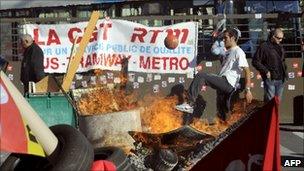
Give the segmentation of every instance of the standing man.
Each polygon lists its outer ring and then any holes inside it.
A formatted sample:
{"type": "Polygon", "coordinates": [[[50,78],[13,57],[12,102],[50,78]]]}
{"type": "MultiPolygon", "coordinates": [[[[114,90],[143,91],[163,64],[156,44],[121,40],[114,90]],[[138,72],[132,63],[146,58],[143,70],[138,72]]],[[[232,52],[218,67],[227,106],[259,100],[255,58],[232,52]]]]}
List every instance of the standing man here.
{"type": "Polygon", "coordinates": [[[284,82],[286,78],[286,70],[287,68],[285,62],[284,54],[284,50],[281,44],[282,39],[284,38],[284,34],[281,28],[277,28],[271,32],[268,41],[264,42],[260,46],[257,50],[252,60],[252,64],[260,73],[264,83],[264,101],[267,102],[277,95],[281,100],[283,94],[284,82]]]}
{"type": "Polygon", "coordinates": [[[243,70],[245,74],[245,96],[248,103],[251,103],[252,97],[250,90],[250,72],[248,63],[244,51],[237,45],[237,41],[240,36],[239,33],[241,32],[237,29],[230,28],[225,30],[223,34],[223,39],[225,46],[226,50],[224,60],[223,58],[222,68],[219,75],[212,74],[201,72],[197,73],[188,90],[189,102],[184,103],[176,106],[176,109],[188,113],[192,113],[197,106],[195,106],[195,102],[203,85],[211,86],[210,87],[217,90],[217,108],[219,116],[222,120],[226,121],[226,113],[221,112],[223,107],[226,107],[226,105],[219,105],[218,97],[222,95],[228,97],[234,92],[238,85],[242,72],[243,70]]]}
{"type": "Polygon", "coordinates": [[[21,42],[24,49],[23,57],[21,65],[21,80],[23,84],[24,88],[24,93],[27,93],[29,90],[29,82],[32,81],[36,83],[37,82],[44,78],[45,75],[43,63],[44,57],[42,49],[34,42],[32,37],[28,34],[26,34],[21,37],[21,42]]]}

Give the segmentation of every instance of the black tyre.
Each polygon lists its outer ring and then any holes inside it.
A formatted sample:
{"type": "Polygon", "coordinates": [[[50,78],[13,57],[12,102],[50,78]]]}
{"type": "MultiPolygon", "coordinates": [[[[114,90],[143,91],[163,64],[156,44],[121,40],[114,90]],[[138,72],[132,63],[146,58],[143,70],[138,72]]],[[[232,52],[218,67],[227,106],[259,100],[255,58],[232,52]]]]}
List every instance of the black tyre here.
{"type": "Polygon", "coordinates": [[[22,170],[50,170],[54,171],[61,170],[71,170],[75,171],[77,170],[81,171],[90,170],[93,162],[94,154],[92,146],[84,136],[84,135],[74,128],[68,125],[55,125],[50,128],[58,139],[59,143],[55,151],[47,158],[40,157],[31,155],[19,154],[11,154],[1,166],[1,171],[22,170]]]}
{"type": "Polygon", "coordinates": [[[129,161],[129,160],[123,150],[117,147],[102,147],[100,148],[96,148],[94,151],[95,155],[94,158],[95,162],[97,160],[107,160],[113,162],[116,167],[117,170],[122,171],[130,170],[131,166],[131,164],[129,161]]]}
{"type": "Polygon", "coordinates": [[[94,153],[92,145],[88,141],[83,134],[71,126],[69,125],[56,125],[51,127],[50,128],[58,139],[59,143],[55,151],[48,157],[50,162],[54,164],[52,170],[66,170],[81,171],[90,170],[93,162],[94,157],[94,153]]]}
{"type": "Polygon", "coordinates": [[[177,165],[178,161],[178,157],[176,153],[169,149],[161,149],[155,153],[153,157],[152,155],[150,159],[151,165],[153,170],[164,171],[169,171],[173,170],[176,165],[177,165]]]}
{"type": "Polygon", "coordinates": [[[41,157],[32,155],[24,154],[19,154],[11,153],[3,163],[0,168],[1,171],[14,171],[31,170],[35,171],[44,170],[50,170],[52,167],[51,163],[45,157],[41,157]]]}

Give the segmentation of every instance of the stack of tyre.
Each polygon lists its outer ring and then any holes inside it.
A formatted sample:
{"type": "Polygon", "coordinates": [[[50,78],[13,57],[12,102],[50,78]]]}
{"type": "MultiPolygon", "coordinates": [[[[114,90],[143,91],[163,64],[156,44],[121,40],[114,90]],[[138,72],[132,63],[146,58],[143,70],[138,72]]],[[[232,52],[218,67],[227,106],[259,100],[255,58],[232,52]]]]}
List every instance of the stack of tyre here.
{"type": "Polygon", "coordinates": [[[115,166],[117,170],[133,170],[128,158],[122,149],[115,147],[108,147],[98,148],[94,150],[92,146],[83,134],[76,129],[71,126],[67,125],[55,125],[50,128],[57,138],[59,142],[54,152],[50,155],[46,157],[42,157],[31,155],[23,154],[19,154],[11,153],[3,163],[0,168],[1,171],[24,170],[30,170],[28,171],[37,170],[55,170],[65,170],[82,171],[91,170],[94,161],[102,160],[106,160],[112,162],[115,166]]]}

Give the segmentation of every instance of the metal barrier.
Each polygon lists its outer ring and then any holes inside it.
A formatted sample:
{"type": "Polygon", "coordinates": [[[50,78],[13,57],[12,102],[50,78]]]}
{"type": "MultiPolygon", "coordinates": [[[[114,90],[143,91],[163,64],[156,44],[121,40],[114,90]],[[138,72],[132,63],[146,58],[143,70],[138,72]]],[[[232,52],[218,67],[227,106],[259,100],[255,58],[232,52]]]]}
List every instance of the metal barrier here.
{"type": "MultiPolygon", "coordinates": [[[[290,16],[282,21],[279,14],[229,14],[225,15],[168,15],[146,16],[138,16],[116,17],[114,19],[122,19],[140,23],[151,26],[156,26],[169,25],[181,22],[190,21],[196,21],[199,23],[198,40],[198,61],[205,60],[212,60],[212,56],[209,52],[213,41],[211,35],[216,23],[225,17],[227,20],[227,27],[231,26],[239,28],[242,32],[242,36],[239,41],[239,45],[246,53],[248,57],[252,57],[259,43],[266,40],[270,29],[278,25],[282,27],[285,34],[285,38],[283,41],[283,45],[286,51],[286,58],[297,58],[304,57],[301,51],[301,40],[303,40],[303,28],[301,28],[301,16],[290,16]]],[[[0,53],[10,60],[17,61],[21,59],[21,49],[19,41],[19,36],[22,31],[22,25],[26,23],[54,24],[57,23],[71,23],[83,21],[88,21],[89,18],[66,17],[62,18],[53,17],[51,18],[1,18],[1,46],[0,53]]]]}

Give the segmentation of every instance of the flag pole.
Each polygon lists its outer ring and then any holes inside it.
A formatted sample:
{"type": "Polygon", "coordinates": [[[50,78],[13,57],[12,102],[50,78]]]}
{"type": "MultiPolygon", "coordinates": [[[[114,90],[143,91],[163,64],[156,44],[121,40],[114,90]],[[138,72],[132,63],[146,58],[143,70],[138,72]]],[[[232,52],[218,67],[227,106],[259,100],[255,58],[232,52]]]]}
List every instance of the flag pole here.
{"type": "Polygon", "coordinates": [[[20,112],[25,122],[26,122],[44,150],[47,156],[48,156],[54,152],[58,144],[58,140],[57,138],[43,121],[27,101],[8,78],[2,70],[0,74],[0,75],[3,82],[7,88],[14,101],[20,112]]]}

